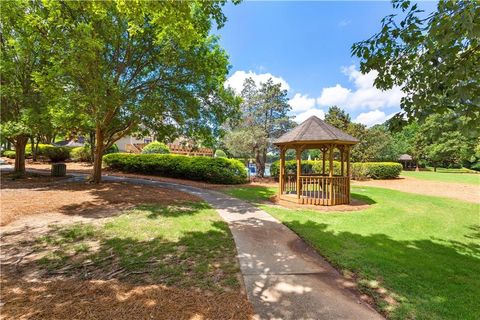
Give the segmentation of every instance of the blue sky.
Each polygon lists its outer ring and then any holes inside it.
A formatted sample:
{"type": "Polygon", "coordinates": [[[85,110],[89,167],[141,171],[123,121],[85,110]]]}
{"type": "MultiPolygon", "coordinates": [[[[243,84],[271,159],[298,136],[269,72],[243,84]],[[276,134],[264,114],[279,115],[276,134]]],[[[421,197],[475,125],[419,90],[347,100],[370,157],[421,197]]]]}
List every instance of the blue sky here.
{"type": "MultiPolygon", "coordinates": [[[[366,39],[380,30],[380,19],[394,11],[390,2],[279,2],[244,2],[235,6],[230,4],[224,9],[228,20],[225,26],[217,32],[221,37],[221,44],[229,54],[232,67],[228,84],[239,90],[245,76],[251,76],[258,81],[264,81],[271,75],[288,90],[293,109],[292,116],[296,116],[296,121],[301,121],[313,114],[322,117],[329,105],[335,104],[347,110],[354,120],[370,125],[380,123],[399,110],[399,102],[402,95],[399,87],[385,93],[373,88],[372,84],[375,74],[362,75],[358,70],[359,61],[350,55],[351,46],[354,42],[366,39]]],[[[419,6],[428,12],[435,10],[435,2],[422,2],[419,6]]]]}

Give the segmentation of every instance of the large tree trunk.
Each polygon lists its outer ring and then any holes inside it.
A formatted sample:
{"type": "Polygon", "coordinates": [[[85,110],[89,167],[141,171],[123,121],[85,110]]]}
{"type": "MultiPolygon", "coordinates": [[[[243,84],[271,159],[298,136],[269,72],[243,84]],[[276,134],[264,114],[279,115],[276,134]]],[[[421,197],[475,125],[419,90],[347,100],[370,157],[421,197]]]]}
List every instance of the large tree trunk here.
{"type": "Polygon", "coordinates": [[[25,148],[28,141],[28,137],[26,136],[21,136],[16,138],[15,145],[15,153],[16,151],[15,161],[14,172],[19,175],[24,175],[25,173],[25,148]]]}
{"type": "Polygon", "coordinates": [[[90,156],[91,160],[89,161],[93,161],[95,157],[95,131],[94,133],[93,131],[89,133],[90,152],[90,156]]]}
{"type": "Polygon", "coordinates": [[[97,184],[101,182],[102,167],[102,163],[104,148],[104,135],[103,131],[98,128],[97,129],[95,135],[96,140],[95,147],[94,161],[93,170],[93,174],[91,180],[92,182],[97,184]]]}
{"type": "Polygon", "coordinates": [[[256,176],[259,177],[263,178],[264,177],[265,167],[265,159],[263,156],[263,152],[259,149],[258,148],[255,152],[256,170],[257,171],[256,176]]]}

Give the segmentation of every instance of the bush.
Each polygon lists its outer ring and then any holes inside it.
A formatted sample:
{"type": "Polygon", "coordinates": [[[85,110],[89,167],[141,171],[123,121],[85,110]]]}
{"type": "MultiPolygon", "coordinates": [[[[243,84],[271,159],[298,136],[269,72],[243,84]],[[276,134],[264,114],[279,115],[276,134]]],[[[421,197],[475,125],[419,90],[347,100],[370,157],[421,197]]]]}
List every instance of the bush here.
{"type": "MultiPolygon", "coordinates": [[[[402,170],[402,165],[395,162],[368,162],[364,163],[351,163],[351,175],[354,180],[364,180],[369,178],[378,179],[390,179],[397,178],[400,174],[402,170]]],[[[313,173],[318,174],[322,173],[322,161],[303,161],[302,162],[302,173],[313,173]]],[[[289,172],[296,173],[296,160],[285,161],[285,168],[287,173],[289,172]]],[[[270,170],[272,177],[278,178],[279,174],[279,161],[272,163],[270,170]]],[[[341,175],[341,163],[338,161],[333,161],[334,175],[341,175]]],[[[325,174],[329,174],[329,162],[326,160],[325,167],[325,174]]]]}
{"type": "Polygon", "coordinates": [[[354,163],[352,166],[352,175],[356,180],[360,180],[368,178],[377,179],[391,179],[398,178],[401,172],[403,167],[400,163],[392,162],[368,162],[364,163],[354,163]],[[354,177],[356,173],[357,177],[354,177]]]}
{"type": "Polygon", "coordinates": [[[370,178],[368,169],[366,165],[363,164],[365,163],[352,163],[351,168],[351,176],[353,180],[357,180],[361,181],[363,180],[367,180],[370,178]]]}
{"type": "Polygon", "coordinates": [[[88,161],[92,161],[90,147],[86,146],[82,146],[84,147],[76,147],[71,150],[70,155],[71,159],[75,161],[82,161],[86,162],[88,161]]]}
{"type": "Polygon", "coordinates": [[[190,156],[163,154],[132,154],[119,153],[106,155],[103,159],[106,165],[113,169],[129,172],[157,175],[161,176],[201,181],[212,183],[231,184],[238,184],[246,182],[247,176],[246,170],[244,166],[240,161],[232,159],[190,156]]]}
{"type": "Polygon", "coordinates": [[[221,149],[217,149],[215,152],[215,158],[227,158],[227,154],[222,150],[221,149]]]}
{"type": "Polygon", "coordinates": [[[104,155],[114,153],[118,153],[119,151],[118,145],[114,144],[113,145],[104,151],[104,155]]]}
{"type": "Polygon", "coordinates": [[[2,156],[6,157],[10,159],[15,159],[16,153],[14,150],[6,150],[2,151],[2,156]]]}
{"type": "Polygon", "coordinates": [[[53,162],[61,162],[66,160],[70,158],[70,153],[72,148],[68,147],[61,147],[50,145],[43,145],[41,149],[39,144],[38,156],[39,155],[45,157],[49,159],[53,162]]]}
{"type": "Polygon", "coordinates": [[[472,164],[470,168],[471,169],[476,171],[480,171],[480,162],[475,162],[477,163],[472,164]]]}
{"type": "Polygon", "coordinates": [[[168,146],[163,143],[155,141],[148,144],[143,148],[142,153],[143,154],[169,154],[170,152],[168,146]]]}

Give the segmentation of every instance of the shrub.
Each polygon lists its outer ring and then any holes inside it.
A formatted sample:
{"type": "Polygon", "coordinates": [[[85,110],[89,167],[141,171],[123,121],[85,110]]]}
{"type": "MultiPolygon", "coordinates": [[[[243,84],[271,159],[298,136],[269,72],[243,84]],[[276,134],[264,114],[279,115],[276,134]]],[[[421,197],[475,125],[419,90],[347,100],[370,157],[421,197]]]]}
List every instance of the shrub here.
{"type": "Polygon", "coordinates": [[[71,159],[75,161],[92,161],[91,156],[90,146],[84,146],[82,147],[76,147],[71,150],[70,155],[71,159]]]}
{"type": "Polygon", "coordinates": [[[237,184],[246,182],[247,174],[244,166],[240,161],[232,159],[190,156],[163,154],[132,154],[118,153],[107,155],[103,158],[106,165],[110,168],[127,172],[131,172],[177,178],[225,184],[237,184]]]}
{"type": "Polygon", "coordinates": [[[168,146],[163,143],[155,141],[148,144],[143,148],[142,153],[143,154],[169,154],[170,152],[168,146]]]}
{"type": "Polygon", "coordinates": [[[391,179],[398,178],[402,170],[402,166],[400,163],[392,162],[368,162],[364,163],[354,163],[352,166],[352,175],[353,177],[353,172],[357,172],[357,174],[362,173],[366,177],[358,177],[358,179],[366,178],[379,179],[391,179]]]}
{"type": "MultiPolygon", "coordinates": [[[[364,180],[369,178],[378,179],[392,179],[398,177],[402,170],[402,165],[395,162],[367,162],[365,163],[351,163],[351,174],[353,179],[358,180],[364,180]]],[[[322,173],[322,161],[310,161],[302,161],[302,173],[315,173],[317,174],[322,173]]],[[[289,172],[296,173],[296,160],[285,161],[285,168],[287,173],[289,172]]],[[[278,178],[279,174],[279,161],[272,163],[270,170],[272,177],[278,178]]],[[[333,161],[334,175],[341,175],[341,163],[338,161],[333,161]]],[[[326,160],[325,167],[325,174],[329,174],[329,162],[326,160]]]]}
{"type": "MultiPolygon", "coordinates": [[[[114,153],[118,153],[119,151],[118,145],[114,144],[113,145],[104,151],[104,155],[114,153]]],[[[88,147],[89,149],[89,146],[88,147]]]]}
{"type": "Polygon", "coordinates": [[[367,180],[370,178],[367,166],[362,163],[352,163],[351,168],[351,176],[353,180],[359,180],[359,181],[363,180],[367,180]]]}
{"type": "Polygon", "coordinates": [[[68,147],[61,147],[50,145],[43,145],[41,149],[39,144],[39,148],[38,155],[45,157],[49,159],[53,162],[59,162],[64,161],[70,158],[70,153],[72,148],[68,147]]]}
{"type": "Polygon", "coordinates": [[[480,162],[475,162],[477,163],[472,164],[470,169],[477,171],[480,171],[480,162]]]}
{"type": "Polygon", "coordinates": [[[222,150],[221,149],[217,149],[215,152],[215,158],[227,158],[227,154],[222,150]]]}
{"type": "Polygon", "coordinates": [[[16,153],[14,150],[4,150],[3,152],[2,150],[2,154],[5,158],[6,157],[10,159],[15,159],[16,153]]]}

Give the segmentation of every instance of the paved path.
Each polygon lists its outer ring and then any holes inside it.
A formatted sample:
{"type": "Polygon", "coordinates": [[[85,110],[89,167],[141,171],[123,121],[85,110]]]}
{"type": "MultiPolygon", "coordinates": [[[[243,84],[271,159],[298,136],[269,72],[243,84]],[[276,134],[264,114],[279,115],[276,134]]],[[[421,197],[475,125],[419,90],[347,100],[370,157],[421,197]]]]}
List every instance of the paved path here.
{"type": "MultiPolygon", "coordinates": [[[[267,213],[245,202],[219,192],[166,182],[113,176],[104,176],[103,181],[121,181],[138,184],[151,185],[183,191],[200,197],[215,207],[221,216],[228,224],[235,240],[241,269],[248,297],[259,319],[384,319],[376,311],[360,300],[355,292],[349,288],[354,285],[344,278],[319,255],[292,231],[267,213]]],[[[74,173],[75,179],[82,179],[86,175],[74,173]]]]}

